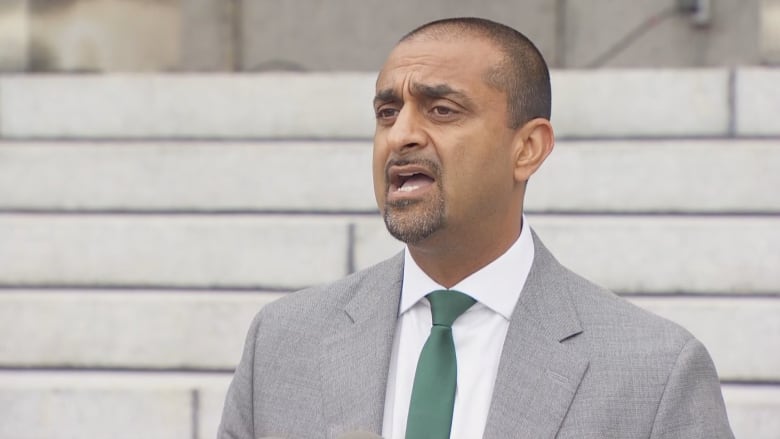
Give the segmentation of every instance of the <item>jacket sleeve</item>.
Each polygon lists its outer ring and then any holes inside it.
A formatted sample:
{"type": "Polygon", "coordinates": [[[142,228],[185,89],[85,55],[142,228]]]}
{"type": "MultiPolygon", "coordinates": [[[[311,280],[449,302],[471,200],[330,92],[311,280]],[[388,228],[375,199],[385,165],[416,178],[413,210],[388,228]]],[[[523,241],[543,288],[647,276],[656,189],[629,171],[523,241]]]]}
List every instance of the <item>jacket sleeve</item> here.
{"type": "Polygon", "coordinates": [[[730,428],[715,367],[705,347],[695,338],[691,338],[682,348],[670,373],[657,411],[651,435],[651,439],[689,439],[694,438],[733,439],[733,434],[730,428]]]}
{"type": "Polygon", "coordinates": [[[257,338],[262,312],[255,317],[250,326],[246,339],[242,356],[234,374],[233,378],[228,390],[217,437],[219,439],[254,439],[254,403],[253,399],[255,354],[257,338]]]}

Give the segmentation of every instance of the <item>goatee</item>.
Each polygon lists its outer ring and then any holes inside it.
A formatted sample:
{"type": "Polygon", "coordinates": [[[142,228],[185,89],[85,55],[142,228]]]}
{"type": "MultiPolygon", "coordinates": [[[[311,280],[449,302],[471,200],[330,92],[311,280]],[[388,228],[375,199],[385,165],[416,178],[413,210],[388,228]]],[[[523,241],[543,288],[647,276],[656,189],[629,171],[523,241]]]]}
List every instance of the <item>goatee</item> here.
{"type": "MultiPolygon", "coordinates": [[[[386,227],[390,234],[398,240],[408,244],[416,244],[427,238],[445,225],[445,202],[443,196],[440,167],[435,161],[423,159],[414,161],[406,160],[388,163],[388,168],[393,165],[419,164],[423,165],[430,170],[435,179],[436,190],[434,195],[422,199],[410,200],[401,200],[386,202],[383,216],[386,227]]],[[[386,181],[389,181],[389,176],[386,176],[386,181]]]]}

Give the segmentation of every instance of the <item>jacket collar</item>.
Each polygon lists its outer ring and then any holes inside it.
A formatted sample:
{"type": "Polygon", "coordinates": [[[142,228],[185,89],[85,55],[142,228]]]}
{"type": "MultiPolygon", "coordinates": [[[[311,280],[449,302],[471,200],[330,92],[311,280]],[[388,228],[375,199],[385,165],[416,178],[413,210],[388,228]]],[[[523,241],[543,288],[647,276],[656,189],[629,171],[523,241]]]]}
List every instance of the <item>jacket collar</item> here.
{"type": "MultiPolygon", "coordinates": [[[[501,358],[484,437],[489,439],[511,437],[555,437],[588,366],[588,360],[564,346],[561,342],[582,332],[582,327],[571,297],[580,279],[559,264],[541,242],[533,231],[535,252],[534,261],[519,300],[513,312],[501,358]]],[[[382,427],[387,377],[397,320],[403,272],[403,254],[401,253],[367,271],[352,286],[351,297],[342,309],[349,321],[326,336],[323,343],[322,376],[324,391],[324,410],[330,437],[344,432],[362,430],[380,432],[382,427]]]]}
{"type": "Polygon", "coordinates": [[[554,437],[559,429],[588,366],[588,360],[569,349],[561,342],[582,332],[582,327],[571,297],[578,278],[558,263],[534,233],[535,258],[527,281],[511,319],[500,363],[484,437],[489,439],[511,437],[554,437]]]}
{"type": "Polygon", "coordinates": [[[403,253],[399,254],[360,274],[360,278],[352,286],[351,297],[342,309],[348,318],[330,334],[326,334],[323,342],[322,375],[324,390],[324,412],[330,438],[351,431],[370,431],[381,432],[388,372],[398,313],[403,271],[403,253]]]}

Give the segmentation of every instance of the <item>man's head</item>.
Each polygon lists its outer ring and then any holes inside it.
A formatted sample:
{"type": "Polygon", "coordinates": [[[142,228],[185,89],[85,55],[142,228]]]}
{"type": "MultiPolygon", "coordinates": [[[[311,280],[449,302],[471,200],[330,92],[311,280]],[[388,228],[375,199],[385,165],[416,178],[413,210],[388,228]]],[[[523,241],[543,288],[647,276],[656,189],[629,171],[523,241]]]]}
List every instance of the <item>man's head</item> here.
{"type": "Polygon", "coordinates": [[[485,80],[498,89],[506,92],[510,127],[518,128],[529,120],[536,118],[550,119],[551,111],[551,92],[549,71],[546,62],[537,48],[526,36],[512,28],[486,19],[469,17],[465,18],[451,18],[434,21],[418,27],[401,38],[400,43],[418,38],[449,40],[457,39],[459,35],[484,38],[492,43],[503,53],[504,57],[500,63],[487,71],[485,80]]]}
{"type": "Polygon", "coordinates": [[[377,120],[374,142],[374,182],[376,198],[389,230],[395,237],[416,247],[430,244],[439,248],[468,240],[516,238],[519,231],[525,183],[551,150],[553,139],[549,119],[550,105],[549,72],[539,52],[527,38],[510,28],[485,20],[468,18],[444,20],[427,24],[406,35],[394,48],[378,76],[374,104],[377,120]]]}

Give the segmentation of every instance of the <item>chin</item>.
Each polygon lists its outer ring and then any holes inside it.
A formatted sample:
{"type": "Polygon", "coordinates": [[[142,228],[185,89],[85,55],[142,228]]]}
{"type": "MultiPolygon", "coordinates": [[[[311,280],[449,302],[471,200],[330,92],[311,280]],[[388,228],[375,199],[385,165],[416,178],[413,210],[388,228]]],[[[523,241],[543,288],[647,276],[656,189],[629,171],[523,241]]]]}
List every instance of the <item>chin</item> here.
{"type": "Polygon", "coordinates": [[[443,227],[443,218],[438,215],[429,215],[408,212],[402,213],[390,210],[386,210],[386,212],[383,216],[388,232],[395,238],[407,244],[417,244],[428,238],[443,227]]]}

